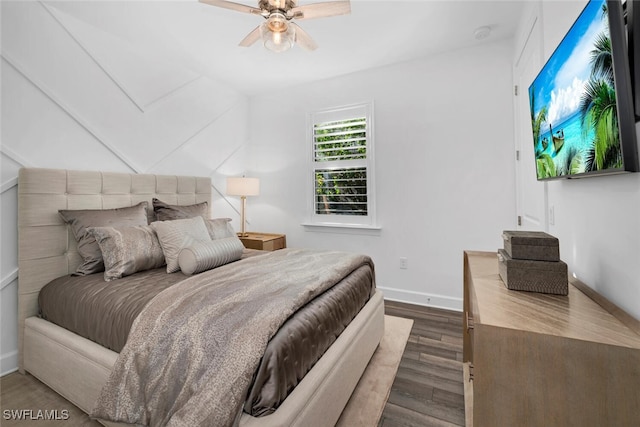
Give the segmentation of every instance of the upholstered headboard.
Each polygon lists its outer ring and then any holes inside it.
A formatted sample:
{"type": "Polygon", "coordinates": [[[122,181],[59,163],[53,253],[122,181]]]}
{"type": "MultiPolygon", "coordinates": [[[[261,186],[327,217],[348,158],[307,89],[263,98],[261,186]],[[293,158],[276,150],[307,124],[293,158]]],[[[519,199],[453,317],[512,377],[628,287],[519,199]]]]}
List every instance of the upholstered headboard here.
{"type": "Polygon", "coordinates": [[[19,268],[18,289],[19,369],[23,373],[23,339],[25,318],[38,314],[38,295],[41,288],[54,278],[73,273],[82,260],[77,252],[75,240],[69,228],[62,220],[58,213],[59,209],[106,209],[132,206],[147,200],[150,208],[154,196],[169,204],[186,205],[206,201],[211,208],[211,179],[207,177],[198,177],[100,172],[29,168],[19,170],[18,187],[18,264],[19,268]]]}

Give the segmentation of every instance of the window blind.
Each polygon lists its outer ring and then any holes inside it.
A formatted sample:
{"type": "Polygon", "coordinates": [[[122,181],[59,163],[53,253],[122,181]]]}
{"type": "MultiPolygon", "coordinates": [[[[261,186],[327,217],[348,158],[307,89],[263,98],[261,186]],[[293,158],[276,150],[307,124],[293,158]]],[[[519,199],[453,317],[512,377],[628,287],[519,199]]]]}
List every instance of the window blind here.
{"type": "Polygon", "coordinates": [[[368,211],[367,178],[367,169],[363,167],[358,168],[330,169],[319,169],[315,170],[316,210],[316,214],[335,215],[367,215],[368,211]]]}
{"type": "Polygon", "coordinates": [[[317,112],[310,115],[309,129],[311,138],[311,157],[313,180],[313,200],[310,207],[311,220],[315,223],[325,224],[370,225],[374,224],[373,158],[371,104],[360,104],[317,112]]]}
{"type": "Polygon", "coordinates": [[[316,162],[321,161],[330,161],[343,160],[362,159],[366,158],[367,135],[366,134],[366,118],[354,118],[356,119],[328,122],[314,125],[314,159],[316,162]]]}

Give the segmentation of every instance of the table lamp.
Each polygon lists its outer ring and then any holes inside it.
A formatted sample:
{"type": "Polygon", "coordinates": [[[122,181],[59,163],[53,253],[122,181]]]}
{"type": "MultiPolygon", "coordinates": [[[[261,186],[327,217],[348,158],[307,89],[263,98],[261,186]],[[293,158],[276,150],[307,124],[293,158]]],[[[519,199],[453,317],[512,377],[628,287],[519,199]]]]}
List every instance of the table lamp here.
{"type": "Polygon", "coordinates": [[[245,230],[246,218],[245,214],[246,212],[246,196],[255,196],[259,195],[259,179],[255,178],[239,177],[227,177],[227,186],[226,195],[240,196],[242,201],[241,214],[241,236],[245,237],[248,235],[245,230]]]}

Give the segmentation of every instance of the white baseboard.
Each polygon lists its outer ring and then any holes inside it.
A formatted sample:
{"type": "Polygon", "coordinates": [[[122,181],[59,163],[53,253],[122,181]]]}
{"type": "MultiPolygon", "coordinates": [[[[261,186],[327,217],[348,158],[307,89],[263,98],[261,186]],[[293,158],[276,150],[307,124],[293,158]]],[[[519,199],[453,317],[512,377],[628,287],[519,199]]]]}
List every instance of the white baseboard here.
{"type": "Polygon", "coordinates": [[[463,300],[460,298],[455,298],[439,295],[425,293],[378,286],[378,288],[384,293],[384,299],[389,300],[413,304],[462,312],[463,308],[463,300]]]}
{"type": "Polygon", "coordinates": [[[18,350],[0,355],[0,376],[3,376],[18,370],[18,350]]]}

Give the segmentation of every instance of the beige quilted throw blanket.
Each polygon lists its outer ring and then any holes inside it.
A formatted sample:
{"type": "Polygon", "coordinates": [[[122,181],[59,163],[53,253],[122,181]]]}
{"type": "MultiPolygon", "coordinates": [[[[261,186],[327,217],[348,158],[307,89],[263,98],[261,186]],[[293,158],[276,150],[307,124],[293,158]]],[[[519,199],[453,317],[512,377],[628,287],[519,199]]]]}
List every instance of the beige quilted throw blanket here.
{"type": "Polygon", "coordinates": [[[238,422],[248,388],[269,340],[292,313],[364,264],[373,264],[368,256],[332,251],[316,251],[297,249],[286,249],[229,264],[192,277],[158,294],[144,309],[134,323],[126,344],[116,362],[114,368],[95,405],[91,416],[101,419],[152,426],[231,426],[238,422]]]}

